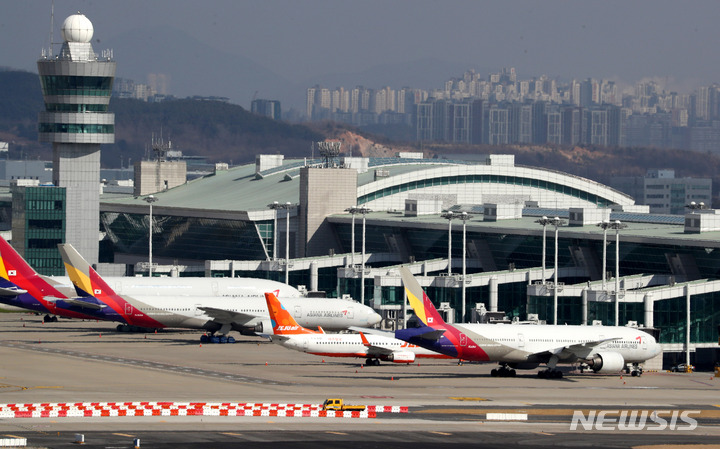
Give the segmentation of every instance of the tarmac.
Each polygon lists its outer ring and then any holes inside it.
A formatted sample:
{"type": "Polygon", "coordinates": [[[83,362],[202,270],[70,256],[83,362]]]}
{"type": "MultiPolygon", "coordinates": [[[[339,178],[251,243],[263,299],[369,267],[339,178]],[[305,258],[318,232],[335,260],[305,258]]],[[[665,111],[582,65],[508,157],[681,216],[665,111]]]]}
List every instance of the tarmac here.
{"type": "Polygon", "coordinates": [[[145,403],[204,404],[206,413],[189,416],[115,416],[9,417],[0,410],[0,441],[25,438],[29,447],[76,447],[79,434],[87,447],[229,447],[312,447],[343,444],[355,447],[555,447],[559,446],[662,447],[717,444],[720,436],[720,379],[708,372],[684,373],[648,372],[641,377],[572,372],[569,367],[562,380],[538,379],[536,370],[519,372],[515,378],[494,378],[489,375],[494,364],[458,363],[452,360],[418,361],[410,365],[389,363],[363,367],[364,359],[323,358],[286,349],[261,338],[236,336],[236,344],[200,344],[200,331],[166,330],[155,333],[118,333],[113,323],[61,319],[54,323],[43,323],[42,316],[19,313],[0,313],[0,405],[69,406],[73,404],[136,404],[145,403]],[[407,413],[379,413],[374,417],[273,416],[218,416],[210,412],[212,404],[316,405],[331,397],[343,398],[346,403],[372,406],[407,407],[407,413]],[[624,418],[645,414],[644,426],[623,427],[624,418]]]}

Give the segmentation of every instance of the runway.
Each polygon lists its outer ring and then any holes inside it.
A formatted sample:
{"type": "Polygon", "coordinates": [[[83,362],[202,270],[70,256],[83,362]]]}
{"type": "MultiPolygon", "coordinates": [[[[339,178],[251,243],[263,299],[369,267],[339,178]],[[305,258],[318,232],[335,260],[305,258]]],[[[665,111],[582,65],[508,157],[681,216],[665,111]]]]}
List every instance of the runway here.
{"type": "Polygon", "coordinates": [[[42,316],[4,313],[0,315],[0,404],[163,402],[317,404],[329,397],[342,397],[347,403],[408,407],[409,413],[378,414],[376,419],[260,416],[169,416],[26,418],[0,418],[0,438],[24,437],[32,447],[75,447],[74,434],[84,434],[86,447],[131,447],[134,438],[139,438],[143,447],[248,447],[312,447],[329,442],[353,442],[353,447],[460,446],[484,447],[511,446],[546,447],[562,445],[570,447],[592,446],[629,447],[644,444],[714,444],[720,434],[720,380],[709,373],[647,373],[641,377],[567,373],[563,380],[537,379],[536,371],[518,372],[517,378],[491,378],[492,364],[458,364],[454,361],[431,361],[404,365],[386,363],[376,367],[363,367],[363,360],[323,358],[291,351],[257,337],[240,337],[235,344],[199,344],[199,332],[171,331],[147,334],[117,333],[112,323],[67,320],[42,324],[42,316]],[[667,418],[665,428],[651,431],[652,417],[644,429],[618,431],[618,416],[634,412],[667,418]],[[581,424],[570,430],[573,413],[604,414],[606,421],[585,431],[581,424]],[[684,411],[698,424],[693,429],[679,418],[684,411]]]}

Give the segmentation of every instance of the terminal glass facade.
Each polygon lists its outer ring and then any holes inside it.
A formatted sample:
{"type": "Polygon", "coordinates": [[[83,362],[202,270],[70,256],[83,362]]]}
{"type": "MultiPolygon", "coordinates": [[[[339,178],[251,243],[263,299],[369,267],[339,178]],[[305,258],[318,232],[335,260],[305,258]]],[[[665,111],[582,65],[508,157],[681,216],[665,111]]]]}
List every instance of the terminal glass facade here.
{"type": "Polygon", "coordinates": [[[455,184],[465,184],[482,183],[515,185],[546,190],[572,196],[595,204],[599,207],[607,207],[615,203],[609,200],[588,192],[565,185],[548,181],[517,176],[482,174],[446,176],[422,179],[392,186],[359,197],[357,203],[364,204],[377,199],[407,191],[436,186],[455,184]]]}
{"type": "MultiPolygon", "coordinates": [[[[711,292],[691,296],[690,335],[690,343],[705,343],[718,341],[718,327],[720,323],[720,292],[711,292]]],[[[654,326],[660,330],[659,343],[685,343],[687,325],[686,296],[656,301],[654,307],[654,326]]]]}
{"type": "MultiPolygon", "coordinates": [[[[241,260],[266,260],[266,254],[262,243],[258,235],[258,229],[253,222],[210,218],[167,216],[153,214],[153,256],[158,262],[162,259],[173,261],[219,259],[241,260]]],[[[111,240],[115,253],[146,255],[148,251],[148,215],[110,212],[102,212],[101,217],[101,230],[107,233],[107,238],[111,240]]]]}
{"type": "Polygon", "coordinates": [[[13,190],[13,236],[14,244],[26,261],[39,273],[45,275],[61,276],[65,275],[65,269],[57,245],[65,242],[65,225],[66,189],[59,187],[20,187],[13,190]]]}

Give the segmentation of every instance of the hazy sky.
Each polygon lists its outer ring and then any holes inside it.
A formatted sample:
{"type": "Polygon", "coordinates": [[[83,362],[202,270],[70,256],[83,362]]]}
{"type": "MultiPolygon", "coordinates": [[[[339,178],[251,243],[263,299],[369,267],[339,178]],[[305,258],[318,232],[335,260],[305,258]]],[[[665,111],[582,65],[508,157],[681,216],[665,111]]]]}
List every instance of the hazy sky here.
{"type": "MultiPolygon", "coordinates": [[[[594,77],[613,79],[631,84],[644,77],[667,79],[672,88],[684,89],[720,80],[720,61],[717,50],[720,39],[720,1],[610,0],[583,1],[535,0],[524,1],[432,0],[202,0],[55,0],[55,41],[60,41],[59,28],[65,17],[79,10],[95,24],[94,48],[99,53],[104,44],[135,30],[151,31],[158,26],[182,29],[187,35],[225,54],[248,58],[266,69],[293,82],[306,82],[322,75],[361,72],[380,65],[409,63],[430,58],[484,70],[515,66],[521,79],[544,74],[565,79],[594,77]]],[[[51,0],[0,0],[0,66],[36,71],[35,62],[49,38],[51,0]]],[[[173,48],[173,42],[163,42],[169,52],[181,54],[182,49],[173,48]]],[[[201,69],[188,64],[187,69],[202,79],[201,69]]],[[[121,57],[117,54],[119,77],[122,73],[121,57]]],[[[462,73],[446,73],[447,80],[462,73]]],[[[411,86],[432,88],[441,86],[411,86]]]]}

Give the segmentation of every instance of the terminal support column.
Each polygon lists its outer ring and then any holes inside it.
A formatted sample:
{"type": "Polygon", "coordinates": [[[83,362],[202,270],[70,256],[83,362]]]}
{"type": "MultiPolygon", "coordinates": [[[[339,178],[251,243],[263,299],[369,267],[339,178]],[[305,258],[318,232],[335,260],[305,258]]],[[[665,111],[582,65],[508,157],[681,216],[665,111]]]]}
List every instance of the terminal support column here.
{"type": "Polygon", "coordinates": [[[652,293],[647,293],[644,298],[644,323],[645,327],[650,328],[654,328],[654,299],[652,293]]]}
{"type": "Polygon", "coordinates": [[[498,279],[496,276],[492,276],[489,281],[489,307],[491,312],[498,312],[498,279]]]}

